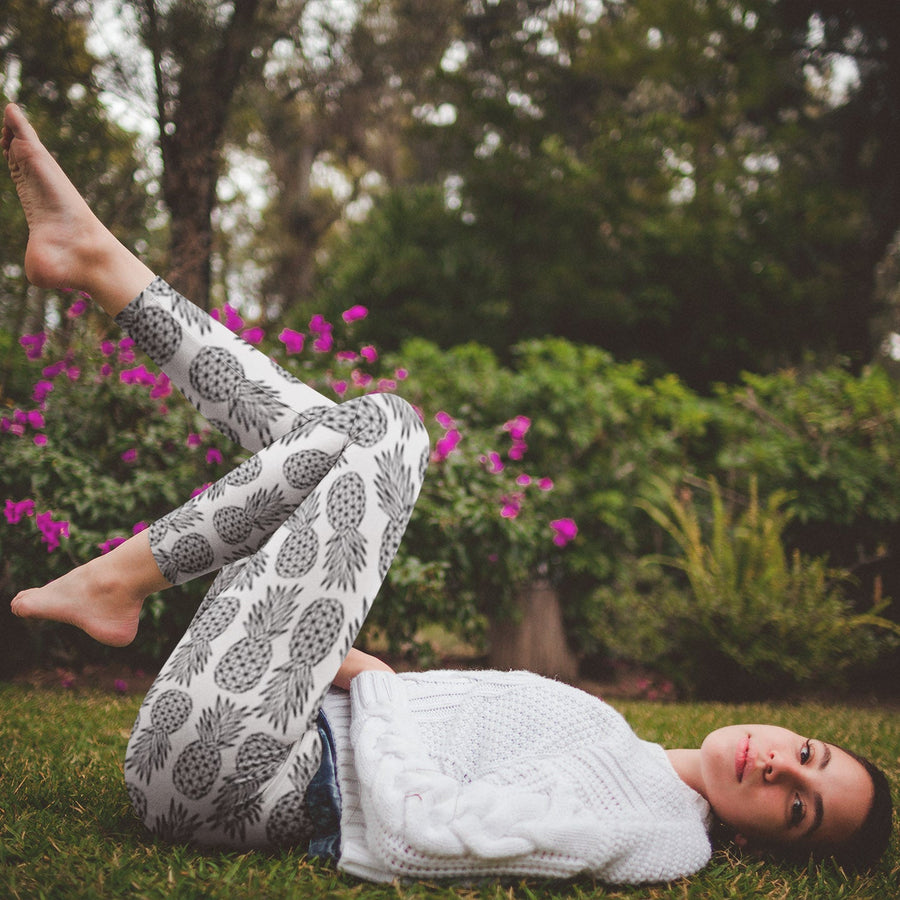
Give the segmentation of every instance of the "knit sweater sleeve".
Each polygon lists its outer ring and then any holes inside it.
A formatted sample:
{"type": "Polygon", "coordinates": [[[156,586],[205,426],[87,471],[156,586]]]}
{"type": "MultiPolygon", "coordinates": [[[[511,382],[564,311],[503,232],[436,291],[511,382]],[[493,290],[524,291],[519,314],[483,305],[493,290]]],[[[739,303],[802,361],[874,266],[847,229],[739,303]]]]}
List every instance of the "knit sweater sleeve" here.
{"type": "Polygon", "coordinates": [[[701,823],[626,813],[604,818],[584,805],[574,789],[561,783],[552,790],[514,789],[482,780],[464,781],[442,771],[428,751],[411,712],[402,682],[387,673],[369,673],[353,682],[351,703],[365,714],[354,715],[351,735],[369,846],[392,874],[422,877],[474,877],[491,874],[533,874],[564,878],[586,870],[609,882],[626,883],[667,880],[695,871],[706,863],[710,849],[701,823]],[[695,829],[686,842],[684,833],[695,829]]]}

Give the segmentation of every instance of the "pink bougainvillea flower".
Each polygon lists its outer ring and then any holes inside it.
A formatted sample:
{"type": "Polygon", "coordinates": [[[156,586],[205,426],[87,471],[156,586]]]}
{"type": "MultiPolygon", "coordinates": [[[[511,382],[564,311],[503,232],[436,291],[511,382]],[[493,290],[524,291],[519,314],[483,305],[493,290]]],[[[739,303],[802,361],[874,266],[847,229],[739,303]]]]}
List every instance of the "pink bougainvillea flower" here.
{"type": "Polygon", "coordinates": [[[353,351],[340,351],[335,354],[335,358],[341,361],[354,362],[358,359],[358,355],[353,351]]]}
{"type": "Polygon", "coordinates": [[[215,309],[211,313],[212,317],[223,324],[231,331],[237,333],[243,328],[244,322],[234,307],[227,303],[225,303],[222,310],[215,309]]]}
{"type": "Polygon", "coordinates": [[[529,486],[532,482],[532,477],[524,473],[519,475],[516,479],[516,483],[521,486],[525,487],[529,486]]]}
{"type": "Polygon", "coordinates": [[[137,534],[145,530],[149,527],[148,523],[140,521],[133,525],[132,532],[133,534],[137,534]]]}
{"type": "Polygon", "coordinates": [[[344,380],[332,382],[332,388],[339,396],[343,396],[348,389],[348,383],[344,380]]]}
{"type": "Polygon", "coordinates": [[[554,483],[552,479],[548,477],[542,477],[538,482],[538,486],[541,491],[551,491],[554,487],[554,483]]]}
{"type": "Polygon", "coordinates": [[[394,374],[396,379],[399,381],[405,380],[408,376],[408,371],[404,368],[397,368],[394,374]]]}
{"type": "Polygon", "coordinates": [[[194,489],[191,493],[192,498],[201,494],[205,491],[210,487],[211,483],[205,483],[194,489]]]}
{"type": "Polygon", "coordinates": [[[320,353],[325,353],[331,351],[333,347],[333,337],[330,331],[326,331],[318,334],[313,343],[313,351],[320,353]]]}
{"type": "Polygon", "coordinates": [[[112,356],[115,351],[116,347],[115,343],[110,340],[104,340],[101,344],[101,352],[104,357],[108,357],[112,356]]]}
{"type": "Polygon", "coordinates": [[[244,340],[253,345],[257,345],[261,343],[265,336],[265,332],[261,326],[255,326],[244,330],[241,334],[241,336],[244,340]]]}
{"type": "Polygon", "coordinates": [[[44,345],[48,337],[43,331],[35,334],[23,335],[19,341],[25,350],[26,357],[32,360],[39,359],[42,354],[44,345]]]}
{"type": "Polygon", "coordinates": [[[113,687],[116,692],[122,694],[127,693],[128,689],[128,682],[122,679],[115,679],[113,687]]]}
{"type": "Polygon", "coordinates": [[[455,427],[455,420],[449,414],[442,410],[435,413],[435,419],[442,428],[447,429],[455,427]]]}
{"type": "Polygon", "coordinates": [[[373,380],[373,376],[367,373],[363,373],[358,370],[354,370],[351,374],[351,378],[354,385],[358,387],[367,387],[373,380]]]}
{"type": "Polygon", "coordinates": [[[40,404],[44,402],[47,396],[54,388],[53,383],[45,380],[40,380],[35,383],[33,390],[32,397],[35,402],[40,404]]]}
{"type": "Polygon", "coordinates": [[[461,435],[459,431],[455,429],[449,429],[445,435],[436,442],[431,457],[432,461],[439,462],[445,460],[457,447],[461,439],[461,435]]]}
{"type": "Polygon", "coordinates": [[[48,552],[51,552],[60,546],[60,537],[69,537],[69,523],[63,520],[55,521],[52,518],[52,513],[49,511],[42,513],[38,513],[35,517],[36,524],[42,535],[42,540],[47,544],[48,552]]]}
{"type": "Polygon", "coordinates": [[[45,378],[54,378],[66,369],[67,364],[65,360],[63,360],[45,367],[42,371],[42,373],[45,378]]]}
{"type": "Polygon", "coordinates": [[[355,305],[341,313],[343,320],[348,324],[365,318],[368,314],[367,308],[361,305],[355,305]]]}
{"type": "Polygon", "coordinates": [[[501,498],[501,508],[500,513],[503,518],[516,518],[521,510],[522,495],[517,493],[501,498]]]}
{"type": "Polygon", "coordinates": [[[42,433],[34,435],[33,442],[36,446],[45,446],[48,441],[47,435],[42,433]]]}
{"type": "Polygon", "coordinates": [[[395,391],[397,387],[397,383],[395,380],[388,378],[380,378],[378,381],[378,390],[384,392],[391,392],[395,391]]]}
{"type": "Polygon", "coordinates": [[[68,378],[72,381],[76,381],[80,378],[81,372],[78,366],[71,365],[66,368],[65,373],[68,378]]]}
{"type": "Polygon", "coordinates": [[[151,399],[162,399],[170,395],[173,390],[169,377],[164,373],[159,373],[156,378],[156,382],[150,393],[151,399]]]}
{"type": "Polygon", "coordinates": [[[521,415],[517,415],[512,419],[503,424],[503,429],[509,432],[511,437],[515,440],[521,440],[527,432],[531,425],[531,421],[528,417],[521,415]]]}
{"type": "Polygon", "coordinates": [[[202,440],[200,435],[196,433],[189,433],[186,440],[186,445],[189,447],[195,447],[200,446],[202,440]]]}
{"type": "Polygon", "coordinates": [[[45,424],[44,418],[41,412],[37,410],[33,410],[26,413],[27,424],[36,429],[43,428],[45,424]]]}
{"type": "Polygon", "coordinates": [[[124,462],[128,463],[132,463],[137,460],[138,452],[136,448],[132,448],[125,451],[121,454],[121,458],[124,462]]]}
{"type": "Polygon", "coordinates": [[[128,350],[133,348],[135,343],[134,339],[129,336],[123,336],[118,342],[118,350],[123,351],[128,350]]]}
{"type": "Polygon", "coordinates": [[[376,347],[369,345],[360,348],[360,355],[366,360],[371,363],[376,361],[378,358],[376,347]]]}
{"type": "Polygon", "coordinates": [[[333,328],[332,324],[325,320],[321,314],[314,314],[309,323],[309,330],[316,334],[321,334],[330,333],[333,328]]]}
{"type": "Polygon", "coordinates": [[[304,334],[288,328],[284,328],[277,339],[284,344],[287,353],[292,354],[297,354],[303,351],[305,338],[304,334]]]}
{"type": "Polygon", "coordinates": [[[107,541],[103,542],[98,545],[102,554],[106,554],[121,544],[125,542],[126,538],[119,536],[108,539],[107,541]]]}
{"type": "Polygon", "coordinates": [[[514,460],[521,460],[527,450],[527,444],[524,440],[518,439],[514,439],[513,443],[508,453],[509,457],[514,460]]]}
{"type": "Polygon", "coordinates": [[[145,365],[142,364],[131,369],[122,370],[120,373],[120,382],[127,384],[137,384],[149,386],[155,386],[157,383],[157,376],[148,370],[145,365]]]}
{"type": "Polygon", "coordinates": [[[206,462],[211,465],[223,463],[223,457],[221,452],[215,448],[209,448],[206,455],[206,462]]]}
{"type": "Polygon", "coordinates": [[[480,457],[480,461],[487,469],[492,474],[498,474],[503,471],[505,467],[499,454],[492,450],[491,452],[480,457]]]}
{"type": "Polygon", "coordinates": [[[576,523],[569,517],[550,521],[550,525],[554,532],[553,542],[558,546],[563,547],[577,536],[578,531],[576,523]]]}
{"type": "Polygon", "coordinates": [[[100,371],[101,377],[107,378],[112,375],[113,369],[109,363],[105,363],[101,366],[100,371]]]}
{"type": "Polygon", "coordinates": [[[26,499],[18,502],[7,499],[5,503],[4,515],[9,524],[18,524],[24,517],[28,517],[34,514],[35,505],[33,499],[26,499]]]}
{"type": "Polygon", "coordinates": [[[67,317],[71,319],[77,318],[84,314],[87,308],[87,301],[82,297],[80,297],[74,301],[66,312],[67,317]]]}

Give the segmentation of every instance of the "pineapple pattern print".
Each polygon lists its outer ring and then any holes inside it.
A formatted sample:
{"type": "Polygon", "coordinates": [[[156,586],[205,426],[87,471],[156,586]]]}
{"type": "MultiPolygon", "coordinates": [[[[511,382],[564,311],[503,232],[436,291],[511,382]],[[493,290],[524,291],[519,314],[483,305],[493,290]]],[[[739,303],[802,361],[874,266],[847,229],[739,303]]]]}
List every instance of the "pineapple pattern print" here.
{"type": "Polygon", "coordinates": [[[336,585],[343,590],[356,590],[356,576],[365,566],[367,541],[359,529],[365,514],[366,506],[365,482],[357,472],[348,472],[337,479],[328,491],[326,506],[328,520],[334,531],[326,546],[326,565],[328,572],[324,582],[326,589],[336,585]]]}
{"type": "Polygon", "coordinates": [[[194,800],[204,797],[210,792],[222,767],[222,751],[232,746],[245,726],[246,709],[238,708],[234,702],[217,697],[215,707],[202,710],[197,727],[198,738],[183,749],[177,758],[172,771],[172,778],[175,788],[184,796],[194,800]]]}
{"type": "Polygon", "coordinates": [[[361,397],[336,406],[316,407],[308,410],[299,417],[294,433],[299,438],[306,437],[317,427],[322,426],[352,438],[360,447],[372,448],[381,441],[387,432],[388,425],[386,413],[368,397],[361,397]]]}
{"type": "Polygon", "coordinates": [[[171,748],[170,736],[184,725],[191,713],[193,706],[192,698],[188,693],[174,688],[161,693],[151,705],[149,726],[142,730],[136,728],[129,746],[129,752],[125,762],[126,769],[134,770],[143,781],[149,782],[154,771],[163,768],[171,748]]]}
{"type": "Polygon", "coordinates": [[[269,489],[260,488],[249,497],[243,507],[230,505],[224,506],[216,510],[213,516],[213,526],[220,537],[225,543],[233,545],[240,544],[248,540],[255,529],[268,534],[284,520],[284,497],[282,492],[277,486],[269,489]]]}
{"type": "Polygon", "coordinates": [[[150,550],[164,575],[173,584],[219,570],[190,627],[145,698],[126,753],[125,777],[134,810],[153,833],[170,840],[231,847],[303,845],[313,832],[305,794],[320,765],[322,747],[315,719],[341,659],[349,650],[392,559],[417,495],[429,454],[422,420],[408,404],[391,394],[374,394],[337,405],[320,396],[158,280],[116,318],[211,424],[255,455],[196,497],[151,525],[150,550]]]}
{"type": "Polygon", "coordinates": [[[198,610],[189,628],[187,638],[176,649],[171,660],[172,677],[180,684],[189,685],[192,678],[203,671],[212,654],[211,641],[223,633],[235,618],[240,607],[240,601],[234,596],[219,597],[218,602],[207,604],[198,610]]]}
{"type": "Polygon", "coordinates": [[[290,586],[268,587],[266,597],[254,605],[247,619],[246,636],[232,645],[217,662],[214,672],[215,683],[223,690],[235,693],[243,693],[255,686],[262,677],[272,658],[274,639],[287,631],[298,587],[290,586]]]}
{"type": "Polygon", "coordinates": [[[319,542],[314,526],[319,518],[317,496],[313,493],[290,517],[284,524],[290,532],[276,554],[275,565],[276,572],[281,578],[292,579],[301,578],[310,571],[318,558],[319,542]]]}
{"type": "Polygon", "coordinates": [[[388,523],[382,537],[379,556],[379,575],[385,577],[395,556],[417,497],[417,487],[411,466],[404,462],[402,452],[398,447],[378,456],[376,460],[378,471],[375,477],[375,484],[379,505],[388,517],[388,523]]]}
{"type": "Polygon", "coordinates": [[[317,756],[310,758],[298,757],[294,762],[291,772],[288,777],[292,790],[281,797],[272,810],[266,824],[266,836],[271,847],[288,847],[301,846],[309,842],[313,833],[312,822],[307,809],[305,792],[321,760],[321,751],[317,756]]]}
{"type": "Polygon", "coordinates": [[[210,819],[212,826],[221,828],[231,838],[244,839],[248,825],[256,824],[261,818],[263,798],[260,790],[278,771],[290,752],[290,744],[276,739],[263,732],[255,732],[247,737],[238,750],[235,759],[234,770],[225,777],[223,784],[214,801],[214,812],[210,819]]]}
{"type": "Polygon", "coordinates": [[[262,702],[257,711],[271,721],[276,730],[285,732],[290,722],[299,717],[306,704],[313,684],[312,671],[314,666],[323,660],[336,643],[344,621],[344,609],[340,602],[333,598],[319,598],[301,616],[292,634],[288,649],[289,660],[276,668],[262,691],[262,702]]]}

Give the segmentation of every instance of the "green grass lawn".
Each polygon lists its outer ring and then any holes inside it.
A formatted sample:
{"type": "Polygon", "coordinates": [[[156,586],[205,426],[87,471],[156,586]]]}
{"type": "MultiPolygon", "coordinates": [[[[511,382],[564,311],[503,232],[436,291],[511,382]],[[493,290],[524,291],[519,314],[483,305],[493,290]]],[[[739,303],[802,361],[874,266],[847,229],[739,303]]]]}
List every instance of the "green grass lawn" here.
{"type": "MultiPolygon", "coordinates": [[[[122,757],[140,698],[90,691],[65,691],[0,684],[0,898],[191,898],[295,898],[322,897],[367,900],[394,898],[523,898],[544,900],[566,897],[691,898],[868,898],[886,900],[900,896],[900,856],[896,834],[882,870],[864,877],[848,876],[830,865],[793,869],[757,859],[739,859],[727,852],[717,852],[708,868],[693,878],[663,886],[608,889],[588,879],[568,883],[525,881],[456,886],[419,883],[387,886],[370,885],[342,875],[326,865],[307,862],[300,853],[205,853],[158,843],[132,818],[122,778],[122,757]]],[[[896,795],[900,795],[900,712],[892,709],[808,704],[792,706],[688,704],[666,705],[633,701],[617,703],[642,737],[669,745],[695,746],[707,731],[732,721],[768,721],[864,750],[888,771],[896,795]]]]}

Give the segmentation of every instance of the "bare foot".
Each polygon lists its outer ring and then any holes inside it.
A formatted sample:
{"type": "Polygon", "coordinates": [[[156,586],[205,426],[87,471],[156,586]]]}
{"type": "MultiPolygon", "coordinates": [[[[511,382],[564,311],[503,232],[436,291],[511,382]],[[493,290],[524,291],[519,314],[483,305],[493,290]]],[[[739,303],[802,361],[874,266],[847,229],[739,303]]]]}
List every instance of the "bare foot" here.
{"type": "Polygon", "coordinates": [[[24,211],[29,230],[25,259],[25,274],[38,287],[83,290],[91,295],[113,316],[152,280],[153,273],[126,249],[98,220],[54,158],[44,146],[21,110],[14,103],[6,106],[0,146],[6,159],[24,211]]]}
{"type": "Polygon", "coordinates": [[[74,625],[102,643],[114,646],[125,646],[135,638],[142,603],[149,594],[172,586],[162,575],[150,550],[149,536],[146,530],[133,536],[110,552],[94,559],[42,587],[21,591],[11,602],[12,613],[22,618],[48,620],[74,625]]]}
{"type": "Polygon", "coordinates": [[[82,258],[96,246],[99,232],[105,231],[51,154],[43,145],[20,109],[12,104],[5,111],[2,145],[29,227],[29,238],[25,259],[26,275],[34,285],[50,288],[69,288],[86,290],[88,286],[79,270],[82,258]]]}
{"type": "Polygon", "coordinates": [[[23,618],[49,620],[77,626],[99,642],[112,646],[120,647],[129,644],[136,635],[140,611],[144,597],[124,589],[95,565],[98,560],[94,560],[41,587],[22,591],[11,602],[12,613],[23,618]]]}

